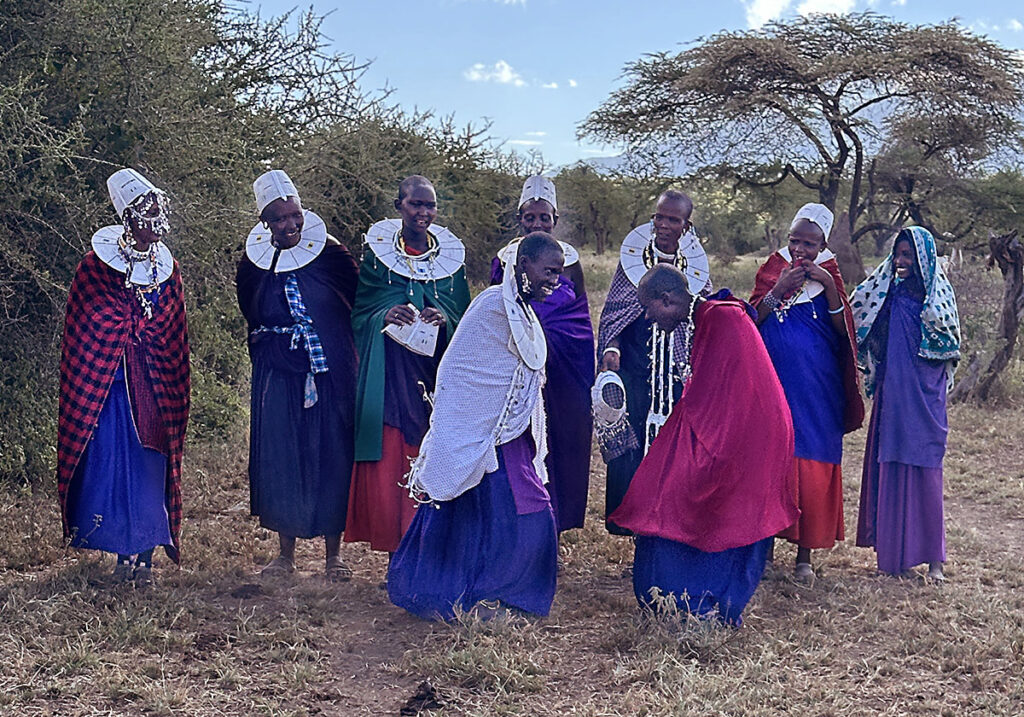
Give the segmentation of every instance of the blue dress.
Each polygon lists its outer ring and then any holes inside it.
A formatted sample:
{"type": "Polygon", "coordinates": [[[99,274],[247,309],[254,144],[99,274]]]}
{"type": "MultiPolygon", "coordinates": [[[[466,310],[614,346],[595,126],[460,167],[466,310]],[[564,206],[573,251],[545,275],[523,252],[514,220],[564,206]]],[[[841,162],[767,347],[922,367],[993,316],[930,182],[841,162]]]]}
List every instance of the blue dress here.
{"type": "Polygon", "coordinates": [[[97,549],[125,555],[141,553],[157,546],[172,544],[165,498],[168,456],[141,444],[133,416],[123,361],[118,368],[94,433],[79,464],[69,489],[68,514],[72,547],[97,549]]]}

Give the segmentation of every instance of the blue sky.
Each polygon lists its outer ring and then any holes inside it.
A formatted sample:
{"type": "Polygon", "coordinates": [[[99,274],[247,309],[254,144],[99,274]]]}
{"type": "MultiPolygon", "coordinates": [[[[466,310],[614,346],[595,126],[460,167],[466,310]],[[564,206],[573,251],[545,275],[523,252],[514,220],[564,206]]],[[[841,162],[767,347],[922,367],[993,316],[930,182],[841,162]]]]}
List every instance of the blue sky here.
{"type": "MultiPolygon", "coordinates": [[[[441,115],[454,114],[458,124],[491,122],[491,135],[508,149],[540,151],[549,167],[588,158],[615,154],[617,149],[577,142],[575,127],[619,85],[623,66],[649,52],[678,49],[721,30],[740,30],[755,27],[770,19],[792,17],[799,13],[873,10],[911,23],[935,23],[957,18],[964,25],[1011,48],[1024,49],[1024,5],[1008,0],[980,0],[970,3],[941,0],[719,0],[715,3],[677,0],[311,0],[315,12],[328,15],[323,28],[337,49],[372,62],[364,78],[364,89],[393,88],[391,99],[407,109],[431,109],[441,115]]],[[[310,7],[310,0],[253,0],[264,16],[310,7]]]]}

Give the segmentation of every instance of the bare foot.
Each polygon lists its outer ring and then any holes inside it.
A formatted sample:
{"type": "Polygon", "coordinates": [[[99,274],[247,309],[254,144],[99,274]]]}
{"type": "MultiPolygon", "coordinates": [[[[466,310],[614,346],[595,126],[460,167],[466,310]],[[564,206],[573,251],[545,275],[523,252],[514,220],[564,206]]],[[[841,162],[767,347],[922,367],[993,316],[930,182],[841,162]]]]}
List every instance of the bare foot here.
{"type": "Polygon", "coordinates": [[[934,581],[943,582],[946,580],[943,570],[942,563],[938,562],[934,563],[929,563],[928,578],[934,581]]]}

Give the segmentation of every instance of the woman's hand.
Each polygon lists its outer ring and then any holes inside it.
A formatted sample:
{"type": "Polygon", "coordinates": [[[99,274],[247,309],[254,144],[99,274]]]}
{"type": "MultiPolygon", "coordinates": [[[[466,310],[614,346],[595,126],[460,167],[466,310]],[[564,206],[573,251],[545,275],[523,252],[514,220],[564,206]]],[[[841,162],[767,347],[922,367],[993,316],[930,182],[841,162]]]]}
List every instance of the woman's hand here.
{"type": "Polygon", "coordinates": [[[772,292],[777,298],[781,300],[788,295],[796,291],[808,277],[808,272],[802,260],[797,260],[792,266],[782,271],[778,280],[772,292]]]}
{"type": "Polygon", "coordinates": [[[446,318],[443,312],[434,307],[425,307],[420,314],[420,318],[426,323],[438,326],[443,326],[446,322],[446,318]]]}
{"type": "Polygon", "coordinates": [[[606,350],[602,356],[600,369],[603,371],[611,371],[618,372],[620,368],[620,354],[618,350],[606,350]]]}
{"type": "Polygon", "coordinates": [[[412,325],[416,318],[416,314],[414,310],[406,305],[402,304],[393,306],[386,312],[384,320],[385,324],[392,324],[400,326],[412,325]]]}

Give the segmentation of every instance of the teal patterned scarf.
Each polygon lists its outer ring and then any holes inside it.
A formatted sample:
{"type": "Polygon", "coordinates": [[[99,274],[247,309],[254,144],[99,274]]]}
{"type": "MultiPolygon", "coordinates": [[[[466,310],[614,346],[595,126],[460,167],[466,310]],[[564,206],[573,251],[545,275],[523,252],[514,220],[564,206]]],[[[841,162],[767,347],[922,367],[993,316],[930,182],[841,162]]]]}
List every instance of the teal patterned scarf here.
{"type": "MultiPolygon", "coordinates": [[[[960,354],[960,324],[955,296],[951,284],[938,263],[935,241],[931,234],[921,227],[914,226],[903,229],[893,241],[893,249],[900,238],[913,238],[919,272],[924,288],[924,299],[921,317],[921,342],[918,355],[928,359],[945,361],[948,387],[952,387],[953,377],[960,354]]],[[[873,394],[877,366],[880,358],[872,355],[868,346],[867,338],[889,291],[894,277],[893,256],[892,251],[868,278],[856,287],[850,299],[858,348],[858,361],[865,373],[865,387],[869,396],[873,394]]]]}

